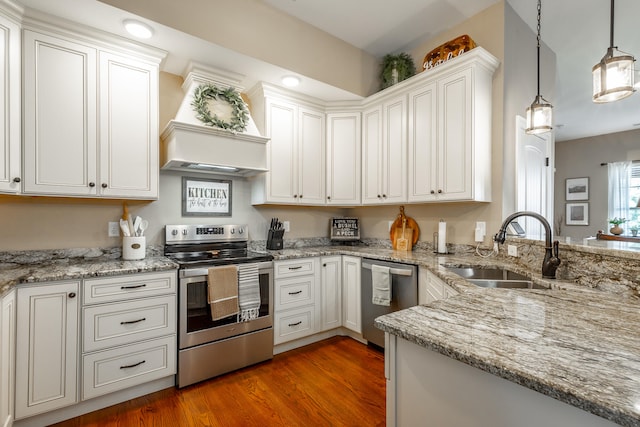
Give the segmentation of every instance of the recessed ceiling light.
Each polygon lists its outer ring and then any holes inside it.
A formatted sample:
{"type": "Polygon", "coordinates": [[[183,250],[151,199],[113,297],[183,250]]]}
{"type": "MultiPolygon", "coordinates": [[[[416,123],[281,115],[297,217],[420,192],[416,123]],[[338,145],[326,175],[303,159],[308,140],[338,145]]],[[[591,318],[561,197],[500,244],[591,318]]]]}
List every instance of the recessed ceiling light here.
{"type": "Polygon", "coordinates": [[[129,34],[133,35],[134,37],[146,39],[150,38],[153,34],[153,31],[151,27],[139,21],[133,20],[125,20],[123,23],[125,28],[129,34]]]}
{"type": "Polygon", "coordinates": [[[295,87],[299,85],[300,84],[300,80],[298,77],[294,76],[286,76],[282,78],[282,84],[288,87],[295,87]]]}

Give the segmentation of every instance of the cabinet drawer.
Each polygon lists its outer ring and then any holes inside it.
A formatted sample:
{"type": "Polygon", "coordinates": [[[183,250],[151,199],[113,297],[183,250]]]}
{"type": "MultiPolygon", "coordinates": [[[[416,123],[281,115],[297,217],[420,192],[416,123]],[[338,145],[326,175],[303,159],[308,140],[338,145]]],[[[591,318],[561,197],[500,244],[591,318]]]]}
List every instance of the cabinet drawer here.
{"type": "Polygon", "coordinates": [[[91,304],[118,301],[176,292],[176,271],[169,272],[149,273],[130,275],[114,276],[102,278],[86,279],[84,282],[83,304],[91,304]]]}
{"type": "Polygon", "coordinates": [[[311,275],[309,276],[297,277],[289,279],[278,279],[275,286],[275,305],[274,310],[279,311],[286,309],[300,307],[305,305],[314,304],[315,300],[314,296],[317,284],[315,276],[311,275]]]}
{"type": "Polygon", "coordinates": [[[96,305],[83,308],[83,323],[84,327],[83,348],[84,352],[88,352],[115,346],[131,343],[176,333],[176,295],[165,296],[119,303],[96,305]]]}
{"type": "Polygon", "coordinates": [[[83,356],[83,400],[88,399],[165,377],[176,373],[176,357],[177,351],[175,334],[163,338],[109,350],[92,353],[83,356]]]}
{"type": "Polygon", "coordinates": [[[300,309],[295,309],[275,314],[274,319],[274,344],[278,344],[310,335],[316,332],[315,317],[315,308],[311,306],[300,309]]]}
{"type": "Polygon", "coordinates": [[[302,275],[313,274],[317,271],[317,265],[320,261],[316,258],[307,258],[303,259],[300,259],[284,261],[278,261],[274,263],[274,278],[280,278],[293,277],[302,275]]]}

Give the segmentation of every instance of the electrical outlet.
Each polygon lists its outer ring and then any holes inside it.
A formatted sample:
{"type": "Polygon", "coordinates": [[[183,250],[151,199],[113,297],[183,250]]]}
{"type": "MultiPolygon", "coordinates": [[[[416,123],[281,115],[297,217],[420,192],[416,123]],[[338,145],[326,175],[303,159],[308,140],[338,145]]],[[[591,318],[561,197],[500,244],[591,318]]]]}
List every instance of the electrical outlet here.
{"type": "Polygon", "coordinates": [[[508,255],[510,256],[517,257],[518,255],[517,246],[513,245],[507,245],[508,255]]]}
{"type": "Polygon", "coordinates": [[[475,234],[475,242],[482,243],[486,234],[486,222],[484,222],[478,221],[477,223],[476,221],[475,234]]]}
{"type": "Polygon", "coordinates": [[[289,232],[290,230],[290,222],[288,221],[284,221],[283,223],[283,227],[285,231],[285,232],[289,232]]]}
{"type": "Polygon", "coordinates": [[[120,235],[120,231],[119,222],[108,222],[108,236],[111,237],[119,237],[120,235]]]}

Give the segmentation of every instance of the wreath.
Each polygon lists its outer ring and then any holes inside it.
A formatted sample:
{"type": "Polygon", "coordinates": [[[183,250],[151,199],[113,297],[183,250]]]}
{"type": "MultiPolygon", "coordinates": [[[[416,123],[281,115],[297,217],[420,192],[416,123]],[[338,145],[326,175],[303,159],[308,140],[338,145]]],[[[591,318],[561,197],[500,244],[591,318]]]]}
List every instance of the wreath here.
{"type": "Polygon", "coordinates": [[[197,114],[196,117],[206,125],[227,130],[234,132],[242,132],[246,129],[249,118],[248,109],[245,102],[234,88],[221,89],[211,84],[201,84],[194,91],[192,106],[197,114]],[[232,116],[229,122],[222,119],[215,114],[212,114],[208,105],[208,100],[221,100],[225,101],[231,105],[233,109],[232,116]]]}

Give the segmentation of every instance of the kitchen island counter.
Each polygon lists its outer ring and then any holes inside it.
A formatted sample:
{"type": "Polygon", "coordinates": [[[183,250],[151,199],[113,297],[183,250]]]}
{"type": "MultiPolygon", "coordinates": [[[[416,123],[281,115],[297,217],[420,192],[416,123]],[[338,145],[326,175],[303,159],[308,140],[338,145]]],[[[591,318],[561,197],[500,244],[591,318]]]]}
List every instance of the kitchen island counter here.
{"type": "Polygon", "coordinates": [[[621,425],[640,426],[640,305],[636,299],[602,292],[561,290],[519,290],[475,288],[445,300],[439,300],[425,306],[418,306],[376,318],[376,326],[398,338],[505,379],[621,425]]]}

